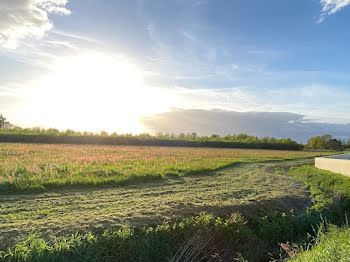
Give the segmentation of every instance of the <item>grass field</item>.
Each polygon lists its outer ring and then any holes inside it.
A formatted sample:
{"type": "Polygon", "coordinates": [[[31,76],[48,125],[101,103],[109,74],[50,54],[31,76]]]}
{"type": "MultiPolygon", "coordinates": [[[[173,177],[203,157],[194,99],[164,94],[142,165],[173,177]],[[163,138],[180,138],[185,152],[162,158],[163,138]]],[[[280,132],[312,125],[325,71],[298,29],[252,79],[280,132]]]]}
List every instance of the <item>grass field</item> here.
{"type": "MultiPolygon", "coordinates": [[[[42,233],[47,236],[58,236],[76,232],[85,233],[89,231],[102,231],[109,227],[129,226],[138,227],[160,223],[165,220],[169,221],[198,214],[203,211],[220,216],[226,216],[238,211],[244,214],[253,213],[257,214],[272,211],[288,212],[293,209],[296,213],[301,210],[308,204],[308,192],[301,183],[288,178],[273,174],[274,163],[265,163],[259,164],[254,163],[250,164],[242,164],[236,167],[201,176],[174,177],[166,180],[161,180],[139,185],[131,185],[123,187],[98,189],[77,189],[63,190],[41,194],[7,195],[1,197],[0,204],[0,241],[2,249],[20,239],[26,234],[34,231],[42,233]]],[[[299,160],[284,163],[285,166],[298,165],[310,163],[310,160],[299,160]]]]}
{"type": "Polygon", "coordinates": [[[4,193],[20,191],[44,191],[62,187],[134,184],[140,182],[157,180],[165,177],[204,173],[242,162],[261,162],[265,161],[304,158],[327,153],[295,151],[236,149],[190,148],[158,147],[119,146],[57,145],[18,144],[0,144],[0,193],[4,193]]]}
{"type": "Polygon", "coordinates": [[[331,206],[334,197],[346,194],[349,180],[307,166],[313,163],[312,156],[330,153],[294,151],[190,148],[56,145],[16,144],[0,144],[0,162],[1,172],[0,193],[0,251],[0,261],[185,261],[184,256],[195,260],[202,256],[205,262],[210,257],[215,261],[230,261],[244,257],[250,261],[269,261],[271,256],[278,257],[280,250],[278,243],[303,238],[320,222],[320,213],[336,219],[343,210],[337,203],[331,206]]]}

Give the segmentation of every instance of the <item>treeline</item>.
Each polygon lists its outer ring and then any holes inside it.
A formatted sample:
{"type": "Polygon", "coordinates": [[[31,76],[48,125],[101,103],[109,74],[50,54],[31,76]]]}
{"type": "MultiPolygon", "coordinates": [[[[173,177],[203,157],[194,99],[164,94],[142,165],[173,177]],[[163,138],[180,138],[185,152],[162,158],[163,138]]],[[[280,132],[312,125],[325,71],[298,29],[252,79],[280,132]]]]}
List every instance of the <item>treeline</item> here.
{"type": "Polygon", "coordinates": [[[260,138],[243,134],[222,136],[215,134],[211,136],[199,136],[195,133],[167,134],[159,133],[153,136],[147,133],[135,135],[129,134],[119,134],[115,133],[109,134],[104,131],[95,133],[91,132],[81,132],[68,129],[69,130],[62,131],[55,129],[27,128],[22,128],[16,127],[9,129],[0,129],[0,142],[25,142],[29,143],[78,144],[111,145],[128,145],[151,146],[175,146],[198,147],[211,147],[234,148],[270,149],[289,150],[302,150],[305,146],[288,138],[278,139],[271,137],[266,137],[260,138]]]}
{"type": "Polygon", "coordinates": [[[350,140],[346,141],[341,141],[343,140],[333,138],[332,135],[326,134],[327,135],[312,137],[308,142],[306,146],[306,148],[310,149],[314,149],[333,150],[338,151],[343,150],[347,148],[350,148],[350,140]]]}

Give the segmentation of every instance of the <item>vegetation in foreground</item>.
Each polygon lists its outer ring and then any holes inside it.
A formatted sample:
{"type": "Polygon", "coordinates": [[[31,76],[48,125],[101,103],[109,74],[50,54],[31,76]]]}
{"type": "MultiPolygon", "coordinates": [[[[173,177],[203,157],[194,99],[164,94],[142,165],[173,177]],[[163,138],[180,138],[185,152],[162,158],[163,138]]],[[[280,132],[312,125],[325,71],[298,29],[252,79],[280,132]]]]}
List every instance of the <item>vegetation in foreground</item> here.
{"type": "Polygon", "coordinates": [[[342,227],[331,226],[327,232],[320,232],[317,237],[314,238],[314,245],[310,245],[307,251],[299,253],[294,254],[293,250],[291,254],[294,258],[290,261],[299,262],[338,262],[346,262],[350,261],[350,229],[347,225],[342,227]]]}
{"type": "Polygon", "coordinates": [[[114,231],[108,230],[101,233],[90,233],[57,238],[49,240],[31,234],[28,239],[18,244],[7,251],[1,253],[2,261],[152,261],[182,261],[186,259],[195,261],[201,258],[214,261],[221,259],[225,261],[234,258],[244,261],[267,261],[273,258],[267,254],[277,257],[279,252],[278,243],[290,252],[282,254],[281,260],[287,259],[289,254],[297,261],[344,261],[349,250],[347,241],[349,236],[348,229],[334,229],[325,237],[318,238],[316,247],[304,253],[296,253],[297,249],[289,248],[295,246],[309,246],[307,235],[312,235],[319,224],[325,221],[339,226],[346,220],[344,215],[349,209],[349,193],[350,178],[317,169],[311,166],[305,166],[291,169],[287,174],[288,166],[281,163],[274,166],[265,164],[266,171],[274,168],[276,176],[286,179],[286,175],[302,181],[310,188],[313,204],[301,213],[290,210],[289,212],[267,211],[263,213],[250,213],[234,212],[229,215],[219,217],[205,213],[192,217],[181,219],[177,222],[164,223],[153,227],[136,228],[124,227],[114,231]],[[339,238],[335,239],[334,234],[339,234],[339,238]]]}
{"type": "Polygon", "coordinates": [[[155,147],[117,146],[60,145],[21,144],[0,144],[0,193],[24,191],[44,191],[57,188],[77,186],[122,185],[157,180],[171,176],[179,176],[204,173],[232,165],[236,163],[249,162],[260,162],[272,160],[279,160],[303,158],[329,154],[329,153],[294,151],[261,150],[233,149],[155,147]]]}
{"type": "MultiPolygon", "coordinates": [[[[293,261],[309,261],[313,262],[320,261],[349,261],[350,253],[350,230],[348,226],[348,215],[350,211],[350,178],[342,175],[318,169],[313,166],[302,166],[302,167],[291,169],[289,175],[301,181],[311,189],[313,205],[307,209],[306,214],[315,217],[320,214],[321,222],[321,227],[311,239],[303,245],[295,245],[294,248],[289,245],[284,245],[284,248],[289,254],[293,261]]],[[[313,223],[313,227],[316,228],[315,223],[313,223]]]]}
{"type": "Polygon", "coordinates": [[[252,246],[260,244],[258,240],[253,237],[253,233],[246,224],[245,220],[237,213],[226,219],[222,219],[202,212],[199,216],[188,218],[176,223],[165,223],[158,226],[139,229],[123,228],[116,231],[105,231],[103,234],[97,235],[90,233],[83,235],[73,235],[66,238],[54,239],[48,242],[34,235],[30,235],[28,239],[18,244],[12,249],[7,252],[0,253],[0,260],[5,261],[98,261],[185,261],[198,261],[202,259],[206,261],[211,258],[215,261],[223,256],[235,256],[234,252],[244,252],[246,248],[242,243],[252,246]],[[237,246],[236,250],[229,250],[233,246],[237,246]]]}

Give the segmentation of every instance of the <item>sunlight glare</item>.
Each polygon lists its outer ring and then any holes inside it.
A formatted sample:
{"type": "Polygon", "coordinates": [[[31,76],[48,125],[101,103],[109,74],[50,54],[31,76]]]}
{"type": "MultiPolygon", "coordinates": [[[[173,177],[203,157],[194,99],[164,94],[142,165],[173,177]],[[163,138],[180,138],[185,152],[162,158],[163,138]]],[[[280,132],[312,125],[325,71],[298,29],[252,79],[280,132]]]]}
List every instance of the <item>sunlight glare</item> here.
{"type": "Polygon", "coordinates": [[[134,65],[122,57],[113,57],[98,53],[91,53],[72,57],[64,57],[58,60],[53,68],[52,72],[35,83],[35,91],[30,94],[31,100],[30,115],[40,116],[47,126],[55,127],[61,129],[71,128],[71,129],[96,131],[105,130],[109,132],[116,131],[120,133],[138,133],[144,131],[138,120],[142,114],[150,114],[166,110],[167,106],[164,99],[160,99],[160,91],[145,85],[142,72],[134,65]]]}

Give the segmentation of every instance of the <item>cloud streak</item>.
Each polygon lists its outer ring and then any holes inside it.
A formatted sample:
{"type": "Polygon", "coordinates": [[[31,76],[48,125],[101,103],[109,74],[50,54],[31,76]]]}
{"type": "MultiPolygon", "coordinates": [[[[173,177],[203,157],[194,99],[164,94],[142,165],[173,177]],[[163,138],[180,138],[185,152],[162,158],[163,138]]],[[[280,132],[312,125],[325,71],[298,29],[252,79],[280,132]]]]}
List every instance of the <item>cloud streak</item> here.
{"type": "Polygon", "coordinates": [[[48,16],[49,14],[68,15],[72,12],[65,7],[68,1],[69,0],[2,0],[0,3],[0,46],[6,49],[15,49],[20,45],[21,41],[27,37],[32,37],[38,39],[42,38],[46,32],[52,29],[53,25],[48,16]]]}
{"type": "Polygon", "coordinates": [[[320,16],[318,21],[319,23],[323,22],[326,17],[334,14],[350,4],[350,0],[320,0],[320,2],[322,6],[322,12],[320,16]]]}

